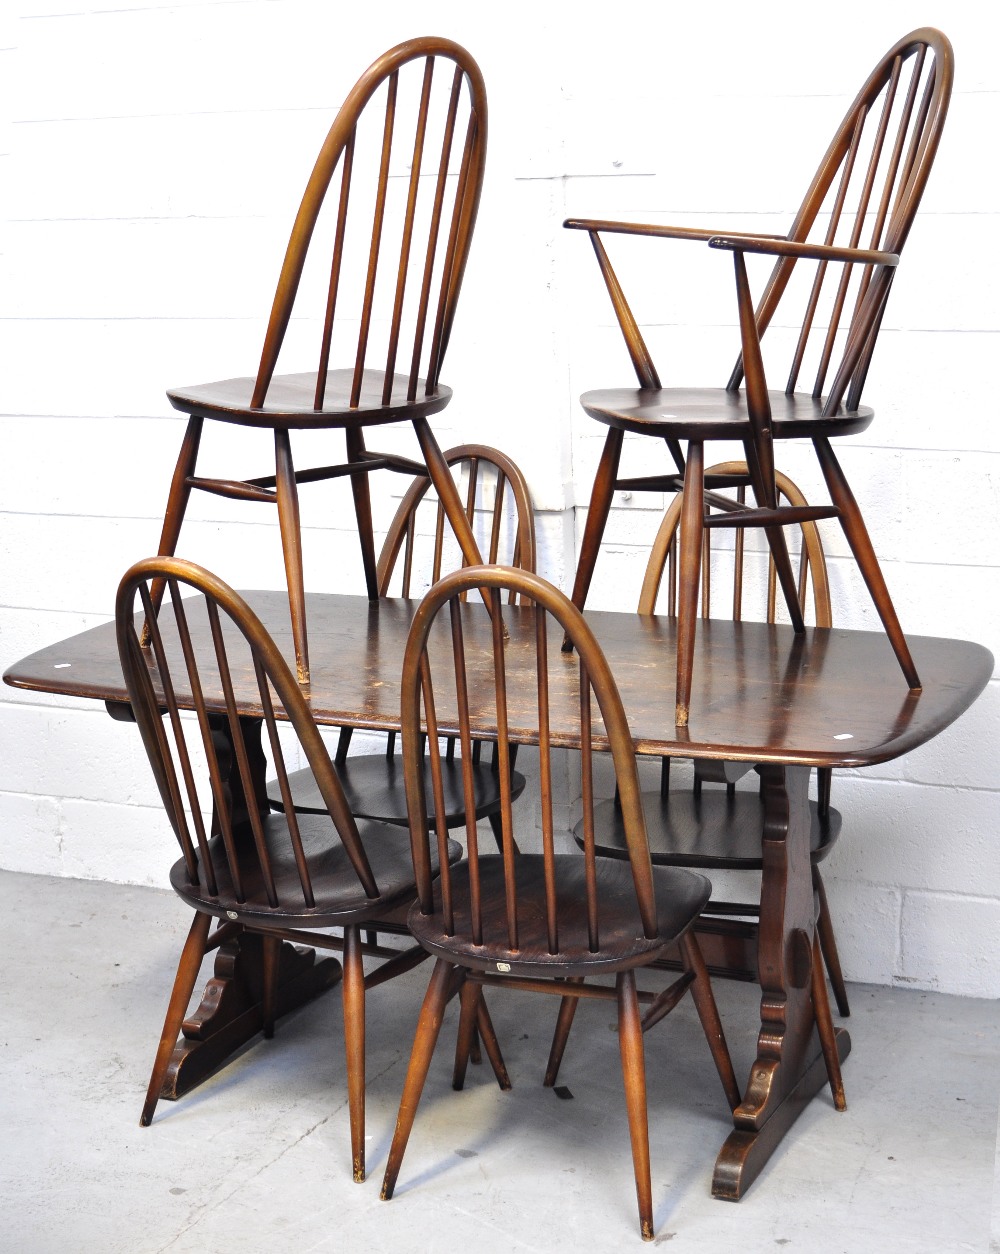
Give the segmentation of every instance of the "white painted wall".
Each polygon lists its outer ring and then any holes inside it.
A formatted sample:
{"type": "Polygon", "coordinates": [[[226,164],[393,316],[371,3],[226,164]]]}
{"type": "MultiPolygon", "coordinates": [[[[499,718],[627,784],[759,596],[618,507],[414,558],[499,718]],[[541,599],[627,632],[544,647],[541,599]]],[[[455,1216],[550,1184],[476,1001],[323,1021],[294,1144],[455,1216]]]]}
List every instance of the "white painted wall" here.
{"type": "MultiPolygon", "coordinates": [[[[131,561],[154,550],[170,471],[184,424],[163,397],[166,386],[252,372],[281,254],[306,174],[339,103],[361,69],[398,39],[437,31],[461,41],[480,59],[490,94],[490,153],[482,212],[445,376],[457,397],[436,424],[443,445],[474,439],[499,445],[523,465],[541,511],[542,573],[567,588],[603,432],[576,405],[579,391],[631,378],[585,237],[560,230],[567,214],[728,225],[786,224],[833,128],[869,67],[894,39],[922,21],[940,24],[956,45],[957,87],[939,159],[897,283],[865,396],[879,414],[870,432],[841,446],[907,630],[979,639],[1000,654],[1000,440],[994,379],[1000,332],[995,254],[1000,188],[994,152],[1000,121],[996,9],[977,0],[906,4],[680,6],[641,0],[597,21],[566,5],[450,3],[343,5],[317,0],[11,1],[0,21],[0,78],[7,86],[3,139],[4,248],[0,524],[0,665],[110,616],[117,579],[131,561]]],[[[845,831],[826,876],[849,978],[1000,996],[1000,806],[997,756],[1000,686],[995,679],[973,711],[936,742],[902,761],[835,781],[845,831]]],[[[91,703],[0,690],[0,865],[26,871],[161,884],[173,853],[136,736],[91,703]]],[[[668,254],[649,244],[636,304],[657,324],[663,376],[686,383],[724,380],[734,349],[730,271],[716,256],[668,254]]],[[[240,586],[279,586],[281,565],[270,513],[206,498],[195,503],[182,548],[240,586]]],[[[657,516],[649,501],[623,502],[613,515],[590,604],[632,605],[657,516]]],[[[324,488],[304,498],[312,587],[361,586],[347,513],[324,488]]],[[[871,609],[836,532],[829,533],[837,622],[873,627],[871,609]]],[[[807,463],[790,449],[784,462],[811,487],[807,463]]]]}

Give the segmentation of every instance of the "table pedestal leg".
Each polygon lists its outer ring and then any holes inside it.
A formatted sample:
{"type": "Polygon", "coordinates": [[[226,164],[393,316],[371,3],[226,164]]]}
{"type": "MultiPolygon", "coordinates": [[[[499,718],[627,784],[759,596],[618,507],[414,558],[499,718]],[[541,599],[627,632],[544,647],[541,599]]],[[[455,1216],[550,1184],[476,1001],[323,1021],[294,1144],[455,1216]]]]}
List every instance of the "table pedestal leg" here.
{"type": "MultiPolygon", "coordinates": [[[[760,767],[765,812],[758,965],[761,988],[761,1022],[757,1054],[741,1104],[734,1113],[734,1128],[718,1155],[713,1178],[712,1195],[729,1200],[740,1200],[807,1103],[828,1081],[816,1028],[810,988],[815,911],[809,853],[810,815],[808,805],[809,767],[767,765],[760,767]]],[[[843,1062],[850,1050],[850,1038],[845,1029],[837,1030],[838,1053],[843,1062]]]]}
{"type": "MultiPolygon", "coordinates": [[[[218,947],[213,975],[207,982],[198,1009],[185,1020],[161,1090],[161,1097],[173,1101],[192,1090],[263,1029],[262,941],[260,935],[245,933],[218,947]]],[[[339,982],[343,975],[340,961],[331,957],[317,960],[316,952],[283,942],[279,961],[277,1013],[279,1017],[300,1006],[339,982]]]]}

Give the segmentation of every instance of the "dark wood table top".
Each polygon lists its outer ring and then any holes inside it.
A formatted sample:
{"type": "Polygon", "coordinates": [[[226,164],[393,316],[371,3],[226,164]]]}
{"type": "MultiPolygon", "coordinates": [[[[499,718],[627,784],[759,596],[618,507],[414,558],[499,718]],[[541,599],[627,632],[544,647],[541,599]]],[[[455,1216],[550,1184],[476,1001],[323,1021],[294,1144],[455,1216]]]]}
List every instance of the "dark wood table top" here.
{"type": "MultiPolygon", "coordinates": [[[[810,628],[799,638],[787,627],[713,620],[699,621],[689,727],[674,728],[675,628],[666,616],[587,611],[586,615],[618,680],[638,752],[646,754],[844,767],[872,765],[900,756],[937,735],[971,705],[990,679],[994,659],[986,648],[967,641],[908,636],[924,687],[921,692],[908,692],[886,638],[882,633],[810,628]]],[[[399,726],[399,684],[405,638],[417,601],[312,593],[307,600],[312,671],[311,704],[320,723],[389,730],[399,726]]],[[[120,702],[125,696],[112,623],[44,648],[8,668],[3,679],[13,687],[120,702]]],[[[527,744],[536,740],[532,610],[508,606],[503,609],[510,633],[507,660],[513,738],[527,744]]],[[[577,659],[560,653],[558,638],[550,641],[554,741],[569,745],[580,743],[570,715],[577,700],[577,659]]],[[[290,661],[293,657],[286,593],[255,591],[243,593],[290,661]]],[[[485,739],[495,732],[488,681],[471,672],[470,688],[484,693],[474,726],[485,739]]],[[[466,606],[467,632],[487,640],[488,620],[481,603],[466,606]]],[[[255,689],[235,676],[245,714],[257,713],[255,689]]],[[[435,685],[442,732],[449,730],[446,696],[435,685]]],[[[194,612],[191,623],[204,625],[207,639],[206,617],[194,612]]],[[[451,649],[442,633],[440,648],[451,649]]]]}

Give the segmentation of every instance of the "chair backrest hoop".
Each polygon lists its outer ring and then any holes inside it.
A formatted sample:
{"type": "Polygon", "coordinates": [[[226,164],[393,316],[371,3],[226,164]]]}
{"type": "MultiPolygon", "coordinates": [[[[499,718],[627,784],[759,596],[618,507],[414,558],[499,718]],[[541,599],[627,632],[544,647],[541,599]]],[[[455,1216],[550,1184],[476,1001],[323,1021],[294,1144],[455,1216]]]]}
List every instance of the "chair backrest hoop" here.
{"type": "MultiPolygon", "coordinates": [[[[429,80],[435,60],[450,62],[455,66],[454,97],[461,82],[470,97],[465,145],[450,225],[441,221],[437,202],[424,269],[424,286],[409,371],[409,400],[414,399],[427,320],[433,328],[424,381],[428,395],[436,390],[464,273],[480,196],[487,137],[486,89],[477,63],[465,49],[448,39],[426,36],[401,43],[378,58],[359,79],[342,106],[322,146],[296,216],[276,290],[250,408],[263,407],[290,319],[314,229],[334,174],[339,166],[342,176],[337,235],[317,381],[316,409],[322,409],[330,337],[338,290],[344,223],[348,206],[354,137],[360,116],[380,86],[388,81],[389,89],[376,221],[372,229],[368,284],[373,284],[380,245],[385,188],[394,122],[396,76],[403,65],[424,57],[425,81],[413,150],[408,201],[400,248],[394,326],[386,365],[392,366],[398,353],[399,309],[414,236],[413,212],[421,166],[429,80]],[[430,309],[429,286],[436,249],[440,260],[439,293],[435,308],[430,309]]],[[[352,407],[358,404],[371,305],[368,291],[357,352],[352,407]]],[[[436,197],[440,201],[454,134],[447,131],[437,181],[436,197]]],[[[385,387],[389,393],[393,371],[390,367],[385,387]]]]}
{"type": "MultiPolygon", "coordinates": [[[[439,612],[448,604],[452,623],[452,648],[442,652],[435,646],[435,660],[442,666],[453,660],[458,711],[448,711],[448,721],[457,721],[463,761],[469,760],[470,704],[486,695],[467,691],[461,599],[471,588],[491,591],[493,664],[504,833],[509,945],[517,949],[516,862],[509,839],[511,825],[509,786],[504,787],[504,774],[509,755],[506,698],[505,650],[500,593],[513,588],[523,603],[505,612],[519,615],[526,612],[524,601],[534,605],[535,653],[538,688],[538,738],[543,786],[543,843],[547,860],[552,856],[551,798],[545,785],[551,741],[549,723],[549,660],[554,659],[556,667],[578,666],[580,687],[580,734],[584,781],[584,814],[594,811],[589,765],[592,754],[590,694],[596,697],[617,778],[638,909],[646,937],[656,937],[657,925],[652,870],[632,738],[618,690],[604,655],[579,610],[557,589],[533,572],[492,565],[479,565],[452,572],[436,583],[424,598],[413,619],[404,656],[401,704],[404,770],[418,895],[422,911],[429,914],[435,907],[422,734],[426,729],[435,792],[438,721],[428,642],[439,612]],[[546,617],[551,615],[560,630],[554,650],[547,647],[546,617]],[[559,650],[563,631],[575,646],[572,655],[559,650]]],[[[592,825],[583,853],[588,861],[588,909],[591,919],[592,948],[597,946],[597,908],[592,825]]],[[[468,862],[474,894],[479,869],[473,806],[467,806],[468,862]]],[[[441,858],[441,896],[447,924],[450,908],[450,872],[441,858]]],[[[558,943],[556,917],[549,913],[550,948],[558,943]]],[[[555,909],[555,892],[551,887],[548,906],[555,909]]]]}
{"type": "MultiPolygon", "coordinates": [[[[899,255],[906,242],[936,155],[949,106],[954,76],[954,55],[948,38],[930,27],[915,30],[898,41],[878,63],[852,103],[826,151],[786,237],[792,242],[806,242],[839,177],[825,242],[832,243],[848,201],[848,183],[858,191],[853,220],[849,208],[843,222],[851,227],[850,240],[836,241],[899,255]],[[876,127],[869,160],[860,160],[862,133],[876,127]],[[895,132],[889,118],[894,106],[900,110],[895,132]],[[907,67],[911,76],[906,86],[903,77],[907,67]]],[[[829,387],[825,387],[835,338],[846,299],[851,266],[845,266],[811,394],[825,396],[824,413],[835,414],[844,400],[850,412],[857,409],[896,268],[864,266],[841,356],[829,387]]],[[[796,257],[779,257],[756,307],[757,332],[762,336],[772,320],[794,270],[796,257]]],[[[793,392],[827,265],[821,262],[785,391],[793,392]]],[[[740,387],[744,373],[741,355],[727,386],[730,391],[740,387]]]]}
{"type": "MultiPolygon", "coordinates": [[[[247,801],[248,821],[259,859],[258,871],[272,907],[290,903],[278,901],[268,865],[268,855],[240,726],[240,718],[262,718],[267,726],[274,767],[287,788],[287,774],[275,724],[279,711],[288,719],[308,760],[335,830],[368,898],[380,895],[359,834],[309,706],[284,657],[250,606],[220,578],[194,563],[175,557],[146,558],[128,569],[120,584],[116,604],[117,641],[130,701],[166,811],[182,850],[191,883],[199,883],[198,863],[211,876],[202,814],[213,808],[212,834],[222,834],[237,898],[241,900],[243,872],[235,851],[231,798],[212,732],[213,720],[226,719],[236,759],[230,768],[247,801]],[[235,635],[227,641],[220,620],[232,625],[247,644],[260,703],[248,707],[242,688],[238,707],[229,659],[235,635]],[[209,794],[199,793],[180,712],[193,708],[209,770],[209,794]],[[182,585],[202,594],[211,629],[212,647],[196,653],[188,619],[201,600],[179,597],[182,585]],[[150,586],[157,580],[166,581],[174,611],[152,614],[150,586]],[[147,649],[140,644],[143,614],[135,615],[137,596],[142,602],[151,643],[147,649]],[[179,639],[181,657],[172,633],[169,650],[164,635],[169,623],[179,639]],[[173,749],[164,727],[164,710],[173,728],[173,749]],[[192,838],[187,811],[196,830],[192,838]],[[272,689],[281,706],[275,710],[272,689]]],[[[308,864],[293,809],[286,817],[302,895],[295,906],[313,905],[308,864]]],[[[243,866],[249,842],[242,842],[243,866]]],[[[242,649],[238,663],[247,665],[242,649]]]]}

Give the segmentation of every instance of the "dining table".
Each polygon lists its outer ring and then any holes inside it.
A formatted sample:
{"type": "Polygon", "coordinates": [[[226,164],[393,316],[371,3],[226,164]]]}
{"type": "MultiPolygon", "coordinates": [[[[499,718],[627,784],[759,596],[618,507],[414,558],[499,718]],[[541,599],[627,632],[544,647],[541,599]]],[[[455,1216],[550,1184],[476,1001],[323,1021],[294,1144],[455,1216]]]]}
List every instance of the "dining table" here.
{"type": "MultiPolygon", "coordinates": [[[[752,763],[760,776],[762,873],[759,925],[752,939],[752,965],[761,989],[755,1059],[714,1168],[712,1191],[719,1198],[741,1199],[808,1102],[825,1086],[827,1074],[817,1033],[810,984],[816,909],[810,864],[809,775],[814,768],[860,769],[896,759],[937,736],[973,704],[993,673],[993,658],[985,647],[965,640],[907,636],[923,687],[909,691],[885,634],[838,628],[805,628],[720,620],[699,621],[688,725],[675,726],[676,621],[673,617],[586,609],[585,615],[618,683],[637,755],[752,763]]],[[[311,669],[307,695],[320,725],[398,732],[402,659],[408,630],[419,600],[313,593],[307,596],[311,669]]],[[[261,1029],[261,965],[253,937],[238,934],[221,944],[199,1005],[186,1021],[162,1095],[174,1099],[217,1069],[261,1029]]],[[[112,718],[131,718],[112,622],[42,648],[6,669],[3,680],[12,687],[104,701],[112,718]]],[[[504,605],[509,732],[512,742],[529,746],[539,740],[532,608],[504,605]]],[[[492,626],[484,605],[471,601],[464,607],[473,734],[486,742],[497,737],[490,655],[492,626]]],[[[285,1013],[339,981],[339,962],[284,943],[278,1013],[285,1013]]],[[[579,748],[578,659],[555,648],[549,658],[552,744],[579,748]]],[[[241,731],[254,767],[254,798],[234,790],[233,807],[266,807],[267,760],[261,744],[261,714],[255,680],[234,670],[241,731]]],[[[293,667],[295,655],[286,592],[261,590],[241,592],[293,667]]],[[[208,618],[194,606],[189,616],[196,650],[209,650],[208,618]]],[[[440,734],[453,730],[447,694],[435,692],[440,734]]],[[[841,1025],[835,1034],[841,1062],[851,1051],[850,1033],[841,1025]]],[[[878,840],[880,833],[858,826],[847,839],[878,840]]],[[[451,650],[444,627],[430,648],[451,650]]],[[[596,714],[593,745],[606,748],[596,714]]],[[[725,963],[724,953],[713,956],[713,971],[725,963]]]]}

